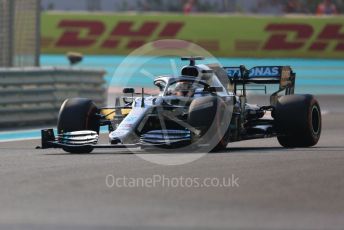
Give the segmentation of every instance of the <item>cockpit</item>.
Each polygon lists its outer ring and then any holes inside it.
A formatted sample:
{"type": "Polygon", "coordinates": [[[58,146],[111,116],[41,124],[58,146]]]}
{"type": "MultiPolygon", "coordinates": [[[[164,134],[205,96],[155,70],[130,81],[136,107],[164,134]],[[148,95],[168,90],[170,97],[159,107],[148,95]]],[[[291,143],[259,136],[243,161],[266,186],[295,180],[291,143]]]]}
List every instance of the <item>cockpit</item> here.
{"type": "Polygon", "coordinates": [[[195,95],[203,92],[207,86],[206,84],[202,84],[198,82],[193,81],[179,80],[181,81],[176,81],[169,84],[165,92],[165,96],[177,96],[190,97],[194,97],[195,95]]]}
{"type": "MultiPolygon", "coordinates": [[[[157,78],[153,83],[158,87],[160,92],[160,96],[192,97],[201,96],[211,93],[222,97],[228,95],[228,90],[224,87],[228,86],[220,81],[214,68],[203,64],[195,65],[195,60],[204,60],[200,57],[189,57],[187,58],[182,58],[182,60],[189,60],[190,64],[182,68],[181,72],[181,76],[164,76],[157,78]]],[[[226,81],[228,81],[227,75],[226,77],[226,81]]]]}
{"type": "Polygon", "coordinates": [[[153,83],[158,87],[160,92],[158,95],[163,96],[192,97],[203,96],[207,94],[216,94],[220,96],[224,96],[228,95],[227,89],[222,86],[221,82],[217,79],[216,75],[205,80],[201,80],[189,76],[171,77],[168,76],[159,78],[153,83]]]}

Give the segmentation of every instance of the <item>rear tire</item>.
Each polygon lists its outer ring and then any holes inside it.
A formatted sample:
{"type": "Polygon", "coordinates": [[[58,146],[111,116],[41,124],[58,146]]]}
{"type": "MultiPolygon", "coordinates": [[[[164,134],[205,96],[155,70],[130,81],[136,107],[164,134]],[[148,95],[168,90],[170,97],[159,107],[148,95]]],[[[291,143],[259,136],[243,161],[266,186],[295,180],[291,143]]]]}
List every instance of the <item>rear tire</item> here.
{"type": "Polygon", "coordinates": [[[280,97],[274,111],[275,124],[278,134],[277,138],[279,142],[282,146],[287,148],[300,147],[310,147],[316,145],[320,139],[322,122],[321,119],[321,112],[319,104],[317,100],[311,95],[289,95],[280,97]]]}
{"type": "MultiPolygon", "coordinates": [[[[58,118],[57,130],[59,134],[76,131],[89,130],[99,133],[99,127],[100,129],[99,120],[96,115],[99,109],[97,107],[91,100],[82,98],[74,98],[65,100],[61,107],[58,118]]],[[[63,148],[66,152],[75,153],[88,153],[92,152],[93,148],[87,148],[79,149],[74,147],[72,148],[63,148]]]]}

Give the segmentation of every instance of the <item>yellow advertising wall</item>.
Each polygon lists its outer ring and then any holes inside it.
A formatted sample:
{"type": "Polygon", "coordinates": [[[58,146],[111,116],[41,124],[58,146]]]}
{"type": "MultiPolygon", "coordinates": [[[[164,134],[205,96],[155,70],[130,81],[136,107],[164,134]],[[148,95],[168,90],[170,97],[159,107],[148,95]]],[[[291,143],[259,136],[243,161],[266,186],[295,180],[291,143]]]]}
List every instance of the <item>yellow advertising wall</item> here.
{"type": "Polygon", "coordinates": [[[164,39],[179,39],[193,42],[203,47],[215,56],[240,57],[307,57],[330,58],[344,58],[344,17],[270,17],[207,15],[185,15],[145,14],[99,14],[77,13],[42,13],[42,54],[63,54],[70,51],[81,52],[85,54],[102,54],[125,55],[148,42],[164,39]]]}

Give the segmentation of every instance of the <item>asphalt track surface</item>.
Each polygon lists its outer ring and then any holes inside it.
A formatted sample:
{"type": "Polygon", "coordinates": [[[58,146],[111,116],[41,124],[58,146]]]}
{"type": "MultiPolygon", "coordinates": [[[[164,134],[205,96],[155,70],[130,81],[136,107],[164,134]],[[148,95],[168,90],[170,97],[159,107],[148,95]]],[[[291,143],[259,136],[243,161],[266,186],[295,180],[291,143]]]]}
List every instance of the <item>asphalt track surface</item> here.
{"type": "Polygon", "coordinates": [[[150,163],[124,150],[99,150],[90,155],[66,154],[59,150],[35,150],[34,147],[39,144],[39,140],[0,143],[0,229],[27,229],[31,230],[50,229],[58,230],[71,229],[83,230],[94,229],[204,229],[279,230],[299,229],[304,230],[344,229],[344,97],[332,96],[318,98],[324,111],[322,137],[317,147],[305,149],[282,149],[275,139],[255,140],[231,144],[227,152],[209,154],[195,162],[178,166],[166,166],[150,163]],[[207,187],[197,188],[156,186],[152,188],[142,187],[132,188],[106,187],[105,178],[110,174],[119,177],[148,178],[154,175],[163,175],[168,178],[179,177],[201,178],[214,177],[219,178],[237,176],[239,187],[207,187]]]}

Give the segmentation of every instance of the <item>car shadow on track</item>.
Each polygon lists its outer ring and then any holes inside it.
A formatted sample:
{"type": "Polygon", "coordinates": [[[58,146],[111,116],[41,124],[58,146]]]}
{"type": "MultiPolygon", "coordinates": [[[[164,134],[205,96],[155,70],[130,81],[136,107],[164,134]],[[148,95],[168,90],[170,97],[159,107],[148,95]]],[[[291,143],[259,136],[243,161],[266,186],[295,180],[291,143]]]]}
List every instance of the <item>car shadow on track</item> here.
{"type": "Polygon", "coordinates": [[[71,153],[63,152],[61,149],[61,152],[47,153],[43,154],[45,155],[54,156],[60,156],[69,155],[74,156],[78,155],[82,156],[91,155],[132,155],[135,153],[128,151],[119,152],[103,151],[95,151],[91,153],[71,153]]]}
{"type": "Polygon", "coordinates": [[[308,151],[306,152],[325,151],[323,150],[330,151],[335,151],[333,152],[340,151],[344,151],[344,146],[337,146],[333,147],[329,146],[316,146],[308,148],[286,148],[277,146],[275,147],[230,147],[225,150],[216,152],[212,152],[211,154],[225,153],[239,153],[262,152],[282,151],[285,152],[297,152],[304,151],[302,152],[308,151]]]}
{"type": "MultiPolygon", "coordinates": [[[[333,152],[344,151],[344,146],[338,146],[334,147],[326,146],[318,146],[320,147],[315,146],[310,148],[294,148],[272,147],[231,147],[226,149],[226,150],[214,152],[210,152],[209,154],[221,154],[228,153],[226,154],[236,153],[240,153],[245,154],[261,152],[263,153],[270,152],[311,152],[324,151],[324,150],[333,152]]],[[[115,151],[107,150],[108,151],[100,150],[96,150],[91,153],[67,153],[62,151],[60,152],[48,153],[44,153],[44,155],[58,156],[69,155],[74,155],[72,156],[79,155],[81,156],[86,155],[123,155],[146,154],[180,154],[177,152],[171,153],[167,153],[142,151],[136,152],[138,151],[123,150],[119,151],[115,151]]]]}

